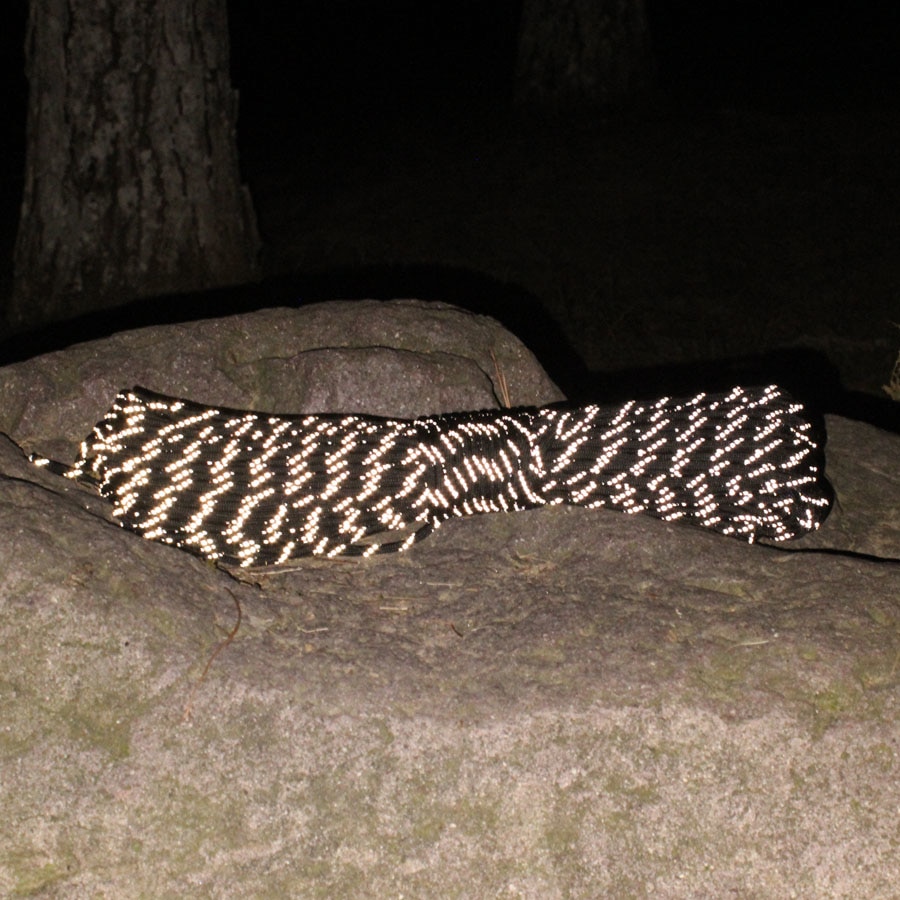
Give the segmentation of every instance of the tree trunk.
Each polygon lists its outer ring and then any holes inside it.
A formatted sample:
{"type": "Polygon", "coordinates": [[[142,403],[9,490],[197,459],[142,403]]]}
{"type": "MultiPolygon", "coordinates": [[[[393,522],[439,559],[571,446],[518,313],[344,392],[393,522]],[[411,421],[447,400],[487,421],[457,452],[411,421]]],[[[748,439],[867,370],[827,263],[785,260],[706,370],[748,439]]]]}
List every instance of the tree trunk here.
{"type": "Polygon", "coordinates": [[[240,183],[235,134],[237,95],[230,87],[226,0],[31,0],[26,47],[26,68],[29,84],[25,188],[15,252],[15,282],[8,323],[15,329],[118,305],[135,298],[233,284],[248,280],[256,271],[259,237],[248,190],[240,183]]]}
{"type": "Polygon", "coordinates": [[[524,0],[523,5],[516,70],[516,100],[519,105],[555,108],[594,106],[622,106],[631,102],[648,88],[651,80],[651,58],[644,0],[524,0]]]}

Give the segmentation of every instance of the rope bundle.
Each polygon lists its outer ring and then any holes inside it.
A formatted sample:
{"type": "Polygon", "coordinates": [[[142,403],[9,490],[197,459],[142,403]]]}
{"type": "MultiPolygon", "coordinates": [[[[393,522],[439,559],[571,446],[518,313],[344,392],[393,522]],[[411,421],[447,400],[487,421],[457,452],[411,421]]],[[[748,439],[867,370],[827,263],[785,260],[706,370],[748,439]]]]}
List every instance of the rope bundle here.
{"type": "Polygon", "coordinates": [[[750,541],[793,539],[817,528],[830,509],[831,491],[823,476],[822,446],[801,406],[775,386],[757,389],[735,388],[727,393],[619,406],[549,407],[458,413],[407,420],[354,415],[276,415],[209,407],[136,388],[122,392],[85,441],[73,468],[34,457],[54,471],[95,485],[113,504],[113,514],[126,528],[223,564],[245,566],[279,564],[304,556],[368,555],[406,549],[451,517],[564,503],[646,513],[665,520],[682,520],[750,541]]]}

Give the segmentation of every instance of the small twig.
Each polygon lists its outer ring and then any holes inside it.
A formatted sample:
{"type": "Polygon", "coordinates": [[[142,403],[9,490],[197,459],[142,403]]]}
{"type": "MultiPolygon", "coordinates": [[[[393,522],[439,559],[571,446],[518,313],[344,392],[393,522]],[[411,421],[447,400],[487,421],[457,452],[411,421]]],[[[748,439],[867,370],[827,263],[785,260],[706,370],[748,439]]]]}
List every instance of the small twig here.
{"type": "Polygon", "coordinates": [[[182,722],[187,722],[191,718],[193,702],[197,691],[207,676],[213,662],[220,652],[234,640],[242,621],[242,609],[238,598],[230,591],[226,590],[234,601],[237,611],[237,619],[234,626],[228,634],[219,644],[211,654],[201,675],[193,687],[184,708],[182,722]]]}
{"type": "Polygon", "coordinates": [[[512,407],[508,386],[505,375],[500,366],[493,349],[491,347],[490,355],[494,365],[496,380],[496,385],[499,392],[499,399],[503,408],[510,408],[512,407]]]}

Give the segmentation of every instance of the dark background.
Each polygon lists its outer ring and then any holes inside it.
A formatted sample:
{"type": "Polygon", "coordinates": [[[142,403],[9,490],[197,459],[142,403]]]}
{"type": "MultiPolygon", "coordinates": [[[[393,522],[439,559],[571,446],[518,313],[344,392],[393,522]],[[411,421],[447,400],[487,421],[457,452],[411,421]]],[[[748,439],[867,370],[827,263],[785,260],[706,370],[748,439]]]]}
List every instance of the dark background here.
{"type": "MultiPolygon", "coordinates": [[[[377,3],[342,0],[296,3],[287,11],[265,2],[231,0],[233,72],[246,98],[247,124],[272,112],[330,118],[367,111],[371,114],[425,111],[436,104],[508,99],[510,89],[521,4],[513,0],[453,0],[443,2],[406,0],[377,3]]],[[[815,3],[793,0],[647,0],[647,11],[661,88],[697,102],[746,101],[783,108],[884,99],[897,77],[900,54],[900,6],[871,0],[821,0],[815,3]]]]}
{"type": "MultiPolygon", "coordinates": [[[[898,130],[900,11],[890,3],[647,0],[657,90],[635,109],[590,111],[579,117],[526,116],[510,107],[520,4],[511,0],[438,2],[334,0],[278,4],[257,0],[231,0],[232,73],[240,95],[239,146],[265,241],[263,283],[242,290],[146,303],[5,344],[7,359],[125,326],[276,304],[355,296],[413,296],[447,300],[497,315],[529,343],[570,395],[618,393],[718,378],[784,376],[832,409],[889,420],[893,410],[879,396],[900,343],[897,246],[898,130]],[[580,198],[595,189],[612,219],[586,209],[580,198]],[[488,205],[505,213],[488,223],[488,205]]],[[[26,87],[22,71],[26,4],[20,0],[8,10],[3,50],[3,175],[0,181],[0,292],[11,289],[11,255],[21,194],[26,87]]]]}

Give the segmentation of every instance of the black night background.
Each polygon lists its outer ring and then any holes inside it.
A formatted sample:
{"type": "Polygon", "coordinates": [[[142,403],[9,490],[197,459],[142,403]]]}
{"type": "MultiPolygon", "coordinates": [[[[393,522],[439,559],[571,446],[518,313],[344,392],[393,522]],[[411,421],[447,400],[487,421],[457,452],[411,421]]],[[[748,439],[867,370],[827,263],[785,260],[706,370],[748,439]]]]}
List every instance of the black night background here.
{"type": "MultiPolygon", "coordinates": [[[[900,346],[900,106],[900,11],[884,3],[647,0],[654,74],[652,91],[628,107],[527,111],[511,105],[520,5],[514,0],[371,3],[337,0],[285,4],[230,0],[232,79],[240,94],[238,134],[242,173],[252,193],[264,244],[262,281],[231,290],[140,301],[123,309],[17,336],[4,329],[3,362],[128,326],[334,298],[403,297],[443,300],[498,317],[529,344],[565,392],[574,398],[615,399],[637,392],[654,395],[684,387],[780,380],[829,409],[895,427],[897,405],[884,391],[900,346]]],[[[8,12],[4,42],[2,178],[0,182],[0,296],[5,304],[12,289],[12,252],[22,191],[26,89],[22,48],[27,10],[21,1],[8,12]]]]}

